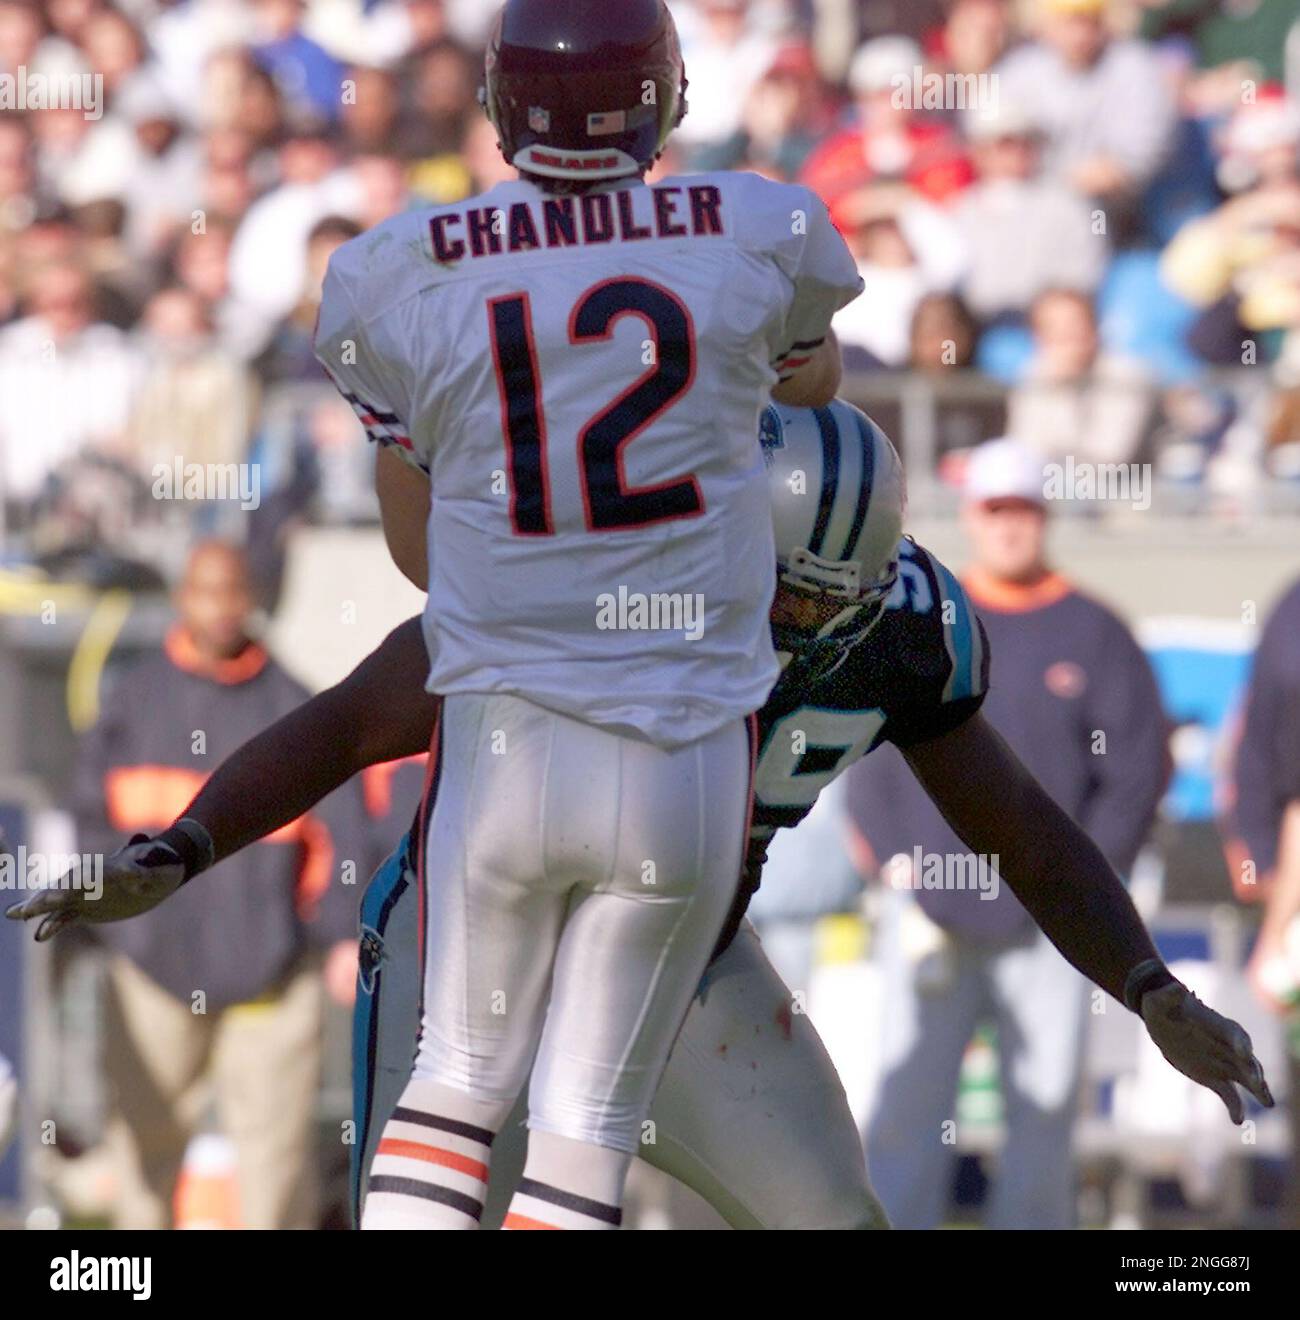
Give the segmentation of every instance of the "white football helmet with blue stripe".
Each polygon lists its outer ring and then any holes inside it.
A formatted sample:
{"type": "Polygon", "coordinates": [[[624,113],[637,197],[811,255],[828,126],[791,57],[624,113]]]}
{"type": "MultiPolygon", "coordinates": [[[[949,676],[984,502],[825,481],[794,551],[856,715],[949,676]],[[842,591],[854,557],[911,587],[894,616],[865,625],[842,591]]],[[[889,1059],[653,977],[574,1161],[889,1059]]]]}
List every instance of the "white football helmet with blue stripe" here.
{"type": "Polygon", "coordinates": [[[797,591],[844,601],[844,608],[811,638],[777,626],[773,628],[778,651],[806,655],[811,642],[832,642],[837,653],[866,635],[877,621],[898,576],[898,553],[906,507],[905,483],[900,458],[886,434],[861,410],[839,399],[822,409],[770,405],[763,412],[760,437],[768,467],[780,583],[797,591]]]}

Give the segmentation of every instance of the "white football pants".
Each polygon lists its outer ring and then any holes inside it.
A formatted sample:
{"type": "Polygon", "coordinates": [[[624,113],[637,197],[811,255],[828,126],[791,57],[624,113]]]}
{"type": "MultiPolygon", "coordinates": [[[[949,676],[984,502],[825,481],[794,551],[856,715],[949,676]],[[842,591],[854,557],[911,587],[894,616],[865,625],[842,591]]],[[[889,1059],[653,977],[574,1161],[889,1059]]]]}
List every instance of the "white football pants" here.
{"type": "MultiPolygon", "coordinates": [[[[769,964],[752,926],[745,922],[726,952],[710,965],[692,1001],[652,1105],[638,1156],[698,1192],[734,1228],[885,1228],[886,1218],[869,1184],[858,1133],[839,1078],[808,1016],[792,1013],[791,994],[769,964]]],[[[409,1078],[418,1025],[418,889],[404,842],[376,873],[363,898],[361,978],[354,1013],[354,1097],[353,1196],[358,1215],[375,1145],[409,1078]]],[[[484,1228],[498,1227],[524,1160],[523,1102],[519,1103],[494,1143],[484,1228]]]]}
{"type": "Polygon", "coordinates": [[[421,870],[424,932],[421,1033],[412,1076],[455,1088],[481,1101],[512,1103],[529,1077],[529,1128],[635,1154],[659,1077],[737,890],[752,794],[753,724],[744,720],[673,751],[579,721],[510,695],[455,694],[445,699],[435,736],[435,763],[424,812],[421,870]]]}

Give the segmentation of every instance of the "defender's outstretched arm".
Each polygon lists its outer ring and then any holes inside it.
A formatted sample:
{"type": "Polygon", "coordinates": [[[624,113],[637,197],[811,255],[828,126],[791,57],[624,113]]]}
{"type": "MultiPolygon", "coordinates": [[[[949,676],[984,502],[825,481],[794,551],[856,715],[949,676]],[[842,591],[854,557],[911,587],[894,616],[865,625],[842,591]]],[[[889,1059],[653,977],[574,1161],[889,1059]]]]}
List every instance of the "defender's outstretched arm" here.
{"type": "Polygon", "coordinates": [[[910,767],[955,832],[973,852],[999,857],[999,873],[1054,945],[1079,971],[1142,1016],[1150,1035],[1172,1066],[1221,1096],[1235,1124],[1243,1121],[1244,1107],[1232,1084],[1241,1084],[1265,1106],[1274,1103],[1246,1032],[1203,1005],[1166,970],[1123,884],[1090,838],[1056,803],[982,715],[977,714],[946,735],[904,749],[910,767]]]}
{"type": "Polygon", "coordinates": [[[155,906],[194,874],[293,821],[366,766],[427,751],[440,699],[423,691],[428,662],[418,617],[401,625],[342,682],[304,703],[243,745],[218,767],[174,826],[155,839],[134,841],[106,861],[102,894],[78,887],[46,889],[9,908],[6,915],[19,921],[42,916],[36,938],[42,942],[79,919],[94,923],[126,919],[155,906]]]}
{"type": "Polygon", "coordinates": [[[182,815],[201,824],[213,839],[215,863],[294,820],[365,767],[427,751],[440,698],[424,692],[428,662],[418,616],[399,626],[340,683],[311,699],[244,744],[217,768],[182,815]]]}

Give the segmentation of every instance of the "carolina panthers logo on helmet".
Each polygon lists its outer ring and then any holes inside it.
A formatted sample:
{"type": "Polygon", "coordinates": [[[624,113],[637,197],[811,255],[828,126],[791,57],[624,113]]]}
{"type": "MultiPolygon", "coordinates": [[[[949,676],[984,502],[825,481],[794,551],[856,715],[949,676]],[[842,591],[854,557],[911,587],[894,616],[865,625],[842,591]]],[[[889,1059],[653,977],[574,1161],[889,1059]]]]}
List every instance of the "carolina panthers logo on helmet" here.
{"type": "Polygon", "coordinates": [[[770,469],[774,464],[775,458],[772,450],[784,448],[785,442],[783,427],[776,409],[769,405],[763,409],[760,426],[760,440],[766,465],[770,469]]]}
{"type": "Polygon", "coordinates": [[[386,956],[386,952],[382,936],[372,927],[363,925],[361,929],[358,962],[358,976],[361,987],[366,994],[374,994],[376,976],[386,956]]]}

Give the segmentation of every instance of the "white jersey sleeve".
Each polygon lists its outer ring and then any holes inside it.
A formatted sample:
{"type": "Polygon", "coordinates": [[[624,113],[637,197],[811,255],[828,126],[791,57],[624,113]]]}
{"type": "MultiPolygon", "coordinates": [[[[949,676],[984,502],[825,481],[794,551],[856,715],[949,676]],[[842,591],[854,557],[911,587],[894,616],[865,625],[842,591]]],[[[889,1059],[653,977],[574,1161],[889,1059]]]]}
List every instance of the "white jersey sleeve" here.
{"type": "Polygon", "coordinates": [[[391,354],[385,362],[372,344],[352,286],[357,277],[360,253],[354,249],[329,265],[325,279],[315,341],[315,354],[340,393],[352,407],[371,442],[395,450],[405,461],[427,474],[430,468],[425,458],[416,452],[409,423],[411,395],[403,380],[405,364],[400,354],[391,354]]]}
{"type": "Polygon", "coordinates": [[[807,361],[808,355],[826,339],[834,314],[858,297],[865,286],[854,259],[840,233],[835,228],[823,201],[803,185],[781,185],[758,179],[767,192],[762,204],[746,209],[750,241],[766,251],[789,282],[792,292],[783,317],[771,327],[773,354],[772,365],[783,378],[807,361]]]}

